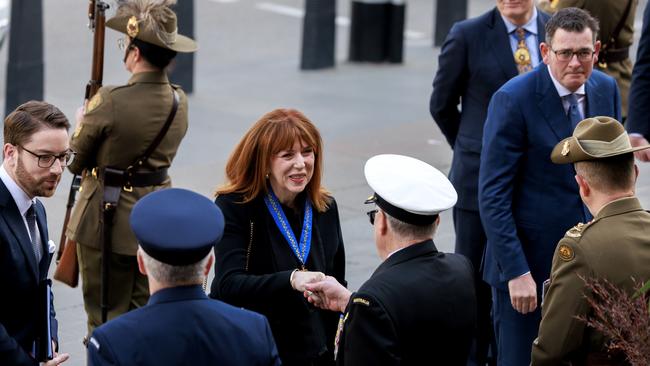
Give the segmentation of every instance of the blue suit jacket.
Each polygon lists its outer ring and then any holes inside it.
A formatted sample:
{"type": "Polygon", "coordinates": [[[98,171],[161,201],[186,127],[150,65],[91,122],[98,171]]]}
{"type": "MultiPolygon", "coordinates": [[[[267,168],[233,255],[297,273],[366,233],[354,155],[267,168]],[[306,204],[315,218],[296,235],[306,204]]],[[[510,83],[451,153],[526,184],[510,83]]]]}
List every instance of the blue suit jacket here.
{"type": "Polygon", "coordinates": [[[268,366],[281,364],[268,323],[262,315],[234,307],[217,300],[210,300],[199,286],[185,286],[160,290],[151,296],[147,305],[118,317],[95,329],[88,345],[88,361],[90,365],[234,365],[268,366]]]}
{"type": "MultiPolygon", "coordinates": [[[[481,16],[456,23],[449,33],[440,53],[438,71],[433,82],[433,91],[430,101],[430,112],[443,134],[454,151],[451,169],[449,177],[459,195],[456,206],[468,210],[478,211],[478,178],[482,135],[489,101],[495,91],[507,81],[518,74],[506,27],[497,9],[495,8],[481,16]],[[462,114],[457,107],[462,101],[462,114]]],[[[537,26],[539,43],[544,41],[544,25],[550,17],[546,14],[538,10],[537,26]]]]}
{"type": "MultiPolygon", "coordinates": [[[[48,235],[45,210],[42,204],[37,199],[35,209],[44,255],[37,265],[28,232],[22,217],[14,200],[4,183],[0,179],[0,292],[2,296],[0,303],[0,365],[35,365],[39,364],[28,353],[32,351],[33,344],[37,333],[39,314],[42,298],[38,296],[38,287],[40,282],[46,279],[52,255],[48,250],[48,235]]],[[[57,327],[53,304],[52,311],[50,315],[53,335],[56,341],[57,327]]]]}
{"type": "Polygon", "coordinates": [[[646,6],[644,13],[642,30],[633,71],[629,100],[629,110],[626,125],[628,132],[642,134],[646,139],[650,139],[650,6],[646,6]]]}
{"type": "MultiPolygon", "coordinates": [[[[558,165],[551,163],[550,154],[554,146],[562,139],[572,134],[572,129],[558,93],[552,82],[547,65],[541,64],[532,71],[511,80],[494,94],[490,103],[483,138],[479,183],[480,212],[488,240],[484,268],[484,279],[494,287],[507,289],[507,281],[529,271],[538,285],[548,278],[554,249],[567,230],[579,222],[584,222],[590,218],[580,199],[578,188],[574,178],[575,173],[572,164],[558,165]]],[[[614,79],[594,69],[585,86],[587,100],[586,117],[602,115],[614,117],[620,120],[621,112],[619,92],[614,79]]]]}

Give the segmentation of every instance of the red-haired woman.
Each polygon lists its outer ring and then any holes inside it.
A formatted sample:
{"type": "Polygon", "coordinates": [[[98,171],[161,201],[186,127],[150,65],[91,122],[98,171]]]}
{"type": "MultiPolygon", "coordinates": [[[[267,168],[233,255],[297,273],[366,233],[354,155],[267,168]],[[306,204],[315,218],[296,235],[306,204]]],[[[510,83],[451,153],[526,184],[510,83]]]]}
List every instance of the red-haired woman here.
{"type": "Polygon", "coordinates": [[[218,189],[216,202],[224,214],[226,222],[224,237],[215,247],[216,258],[215,273],[210,296],[236,306],[259,312],[268,318],[283,365],[334,365],[333,350],[338,318],[337,314],[317,309],[308,303],[303,296],[305,283],[321,279],[328,274],[344,284],[345,264],[344,248],[336,203],[331,195],[321,186],[322,164],[322,142],[319,132],[309,119],[300,112],[292,109],[277,109],[262,116],[244,136],[230,156],[226,166],[227,184],[218,189]]]}

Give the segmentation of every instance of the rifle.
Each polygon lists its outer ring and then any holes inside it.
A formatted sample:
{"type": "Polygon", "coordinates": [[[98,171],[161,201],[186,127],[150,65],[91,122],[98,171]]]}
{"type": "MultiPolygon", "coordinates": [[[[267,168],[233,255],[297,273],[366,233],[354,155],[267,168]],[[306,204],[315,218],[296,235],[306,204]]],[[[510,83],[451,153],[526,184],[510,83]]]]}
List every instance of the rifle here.
{"type": "MultiPolygon", "coordinates": [[[[72,287],[76,287],[78,283],[79,270],[76,251],[76,243],[72,240],[66,237],[66,231],[69,221],[72,209],[76,199],[76,194],[80,188],[82,176],[74,175],[68,197],[65,216],[62,229],[59,247],[57,254],[57,267],[54,274],[54,278],[72,287]]],[[[101,0],[89,0],[88,14],[90,30],[94,33],[92,58],[91,77],[86,86],[84,99],[87,101],[94,96],[102,85],[103,79],[104,46],[105,32],[105,12],[110,6],[101,0]]]]}

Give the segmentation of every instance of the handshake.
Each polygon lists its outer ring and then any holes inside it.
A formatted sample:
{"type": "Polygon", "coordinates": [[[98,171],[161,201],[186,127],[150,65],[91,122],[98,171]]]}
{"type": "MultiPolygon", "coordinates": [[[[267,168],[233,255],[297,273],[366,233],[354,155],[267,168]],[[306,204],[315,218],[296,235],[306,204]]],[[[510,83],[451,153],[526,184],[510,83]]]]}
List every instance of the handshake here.
{"type": "Polygon", "coordinates": [[[352,292],[343,287],[333,276],[327,276],[321,272],[302,271],[295,270],[290,277],[290,282],[293,289],[302,292],[304,296],[310,303],[319,308],[333,311],[344,312],[352,292]]]}

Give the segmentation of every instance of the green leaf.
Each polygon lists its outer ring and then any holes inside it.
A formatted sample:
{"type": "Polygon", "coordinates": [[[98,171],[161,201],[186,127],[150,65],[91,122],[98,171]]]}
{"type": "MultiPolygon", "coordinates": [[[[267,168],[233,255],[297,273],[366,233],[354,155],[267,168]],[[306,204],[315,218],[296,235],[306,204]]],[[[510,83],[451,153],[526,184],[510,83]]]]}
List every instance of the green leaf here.
{"type": "MultiPolygon", "coordinates": [[[[633,298],[634,299],[644,294],[650,290],[650,280],[648,280],[641,288],[634,293],[633,298]]],[[[650,306],[650,301],[649,304],[650,306]]]]}

